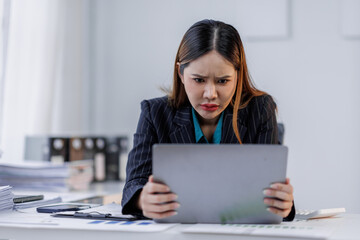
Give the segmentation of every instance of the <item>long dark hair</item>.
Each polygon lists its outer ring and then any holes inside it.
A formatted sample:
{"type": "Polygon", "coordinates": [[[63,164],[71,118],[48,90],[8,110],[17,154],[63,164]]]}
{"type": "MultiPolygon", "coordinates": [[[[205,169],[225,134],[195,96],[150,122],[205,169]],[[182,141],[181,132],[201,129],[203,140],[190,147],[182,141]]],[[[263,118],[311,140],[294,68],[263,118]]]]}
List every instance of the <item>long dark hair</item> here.
{"type": "Polygon", "coordinates": [[[230,62],[232,63],[237,73],[237,81],[236,90],[231,103],[233,107],[233,116],[232,123],[234,132],[240,144],[242,144],[239,133],[237,123],[238,110],[246,107],[251,99],[256,96],[264,95],[266,93],[257,89],[256,89],[251,80],[247,67],[243,45],[239,34],[234,27],[221,21],[209,20],[202,20],[191,26],[185,34],[181,42],[175,59],[173,81],[173,86],[169,94],[169,100],[172,107],[179,108],[189,102],[184,86],[178,74],[179,70],[182,75],[184,70],[188,66],[190,62],[213,50],[217,51],[221,55],[230,62]]]}

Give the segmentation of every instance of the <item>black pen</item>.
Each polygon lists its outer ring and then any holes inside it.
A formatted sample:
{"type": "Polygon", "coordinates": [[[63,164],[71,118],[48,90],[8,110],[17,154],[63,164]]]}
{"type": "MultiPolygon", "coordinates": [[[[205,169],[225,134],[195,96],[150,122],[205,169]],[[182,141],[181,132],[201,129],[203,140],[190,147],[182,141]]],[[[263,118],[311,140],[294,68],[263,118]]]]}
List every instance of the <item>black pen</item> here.
{"type": "Polygon", "coordinates": [[[111,214],[93,213],[88,213],[74,212],[76,213],[72,214],[61,213],[50,215],[54,217],[71,218],[89,219],[102,220],[121,221],[132,221],[139,220],[139,218],[133,217],[128,218],[124,217],[120,217],[112,216],[111,214]]]}

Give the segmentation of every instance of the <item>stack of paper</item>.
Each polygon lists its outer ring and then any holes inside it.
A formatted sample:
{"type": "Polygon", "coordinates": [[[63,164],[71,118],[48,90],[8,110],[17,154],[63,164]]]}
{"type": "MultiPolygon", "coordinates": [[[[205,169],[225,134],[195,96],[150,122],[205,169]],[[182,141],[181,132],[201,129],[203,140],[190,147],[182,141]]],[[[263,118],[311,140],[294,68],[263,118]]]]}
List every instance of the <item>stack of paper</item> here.
{"type": "Polygon", "coordinates": [[[0,211],[8,210],[12,210],[14,204],[13,201],[13,195],[11,191],[12,187],[8,186],[0,186],[0,211]]]}
{"type": "Polygon", "coordinates": [[[50,191],[63,191],[69,189],[66,182],[70,175],[69,167],[65,165],[53,165],[49,163],[43,162],[24,162],[22,163],[16,163],[0,164],[0,185],[10,185],[17,189],[45,190],[50,191]]]}
{"type": "Polygon", "coordinates": [[[10,185],[17,189],[49,191],[65,191],[70,189],[83,190],[88,188],[93,178],[93,162],[90,160],[81,160],[72,162],[59,165],[60,164],[53,164],[49,162],[29,162],[0,164],[0,185],[10,185]]]}

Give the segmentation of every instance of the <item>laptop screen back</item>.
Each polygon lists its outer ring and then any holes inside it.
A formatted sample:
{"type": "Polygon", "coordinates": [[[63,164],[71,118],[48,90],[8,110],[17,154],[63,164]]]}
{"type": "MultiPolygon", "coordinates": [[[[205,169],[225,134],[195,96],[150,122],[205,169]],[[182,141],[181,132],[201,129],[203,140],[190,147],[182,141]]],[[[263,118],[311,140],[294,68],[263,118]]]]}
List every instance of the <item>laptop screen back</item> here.
{"type": "Polygon", "coordinates": [[[156,222],[173,223],[244,223],[280,223],[282,218],[266,210],[266,206],[263,202],[264,197],[263,190],[275,182],[285,182],[286,177],[287,157],[288,150],[286,146],[274,145],[246,145],[224,144],[217,145],[209,144],[158,144],[153,146],[153,173],[155,181],[167,184],[173,192],[177,194],[180,205],[177,215],[163,219],[157,219],[156,222]]]}

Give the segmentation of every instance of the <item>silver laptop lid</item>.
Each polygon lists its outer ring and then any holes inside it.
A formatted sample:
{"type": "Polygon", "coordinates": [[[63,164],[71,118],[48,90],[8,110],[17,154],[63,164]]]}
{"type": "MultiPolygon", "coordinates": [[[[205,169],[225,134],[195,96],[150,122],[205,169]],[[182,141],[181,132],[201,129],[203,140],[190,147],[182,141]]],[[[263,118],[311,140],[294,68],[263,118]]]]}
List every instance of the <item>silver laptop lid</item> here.
{"type": "Polygon", "coordinates": [[[163,219],[157,219],[156,222],[171,223],[268,223],[280,223],[282,218],[266,210],[266,206],[263,202],[264,197],[263,190],[275,182],[285,182],[286,176],[288,147],[278,145],[224,144],[217,145],[211,144],[158,144],[153,146],[153,173],[155,182],[162,182],[168,185],[172,191],[178,195],[177,201],[181,204],[177,215],[163,219]]]}

